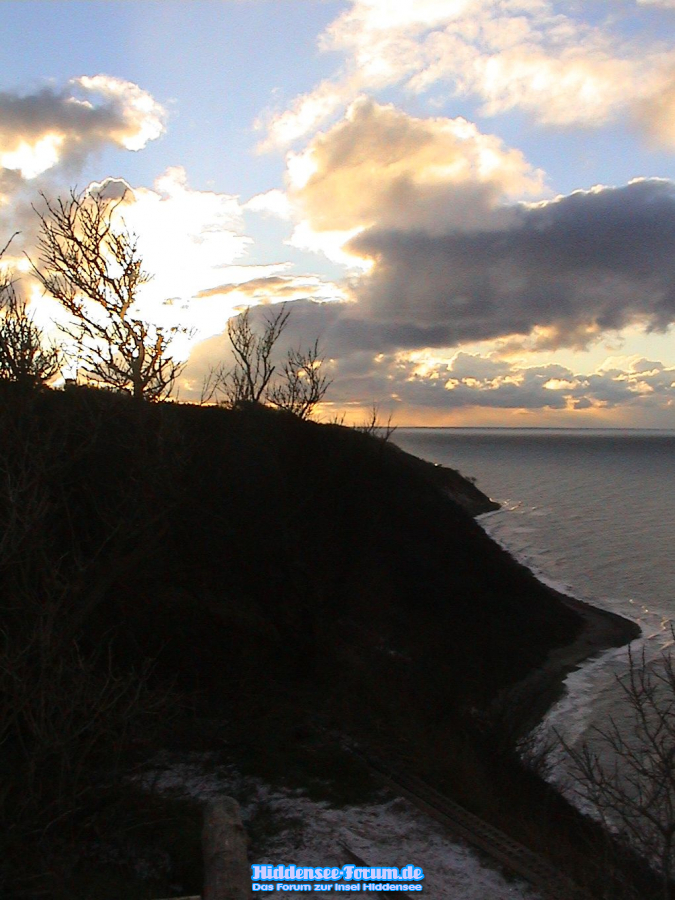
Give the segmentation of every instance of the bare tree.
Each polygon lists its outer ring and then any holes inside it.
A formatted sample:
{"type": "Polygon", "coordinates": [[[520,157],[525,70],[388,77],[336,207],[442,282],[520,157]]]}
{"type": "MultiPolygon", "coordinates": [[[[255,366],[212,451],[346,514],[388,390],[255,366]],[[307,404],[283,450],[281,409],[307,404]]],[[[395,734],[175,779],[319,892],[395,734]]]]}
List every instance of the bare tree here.
{"type": "Polygon", "coordinates": [[[231,370],[221,370],[220,383],[231,403],[243,401],[260,402],[264,397],[276,367],[272,361],[274,347],[287,324],[290,313],[284,303],[276,314],[266,318],[263,332],[260,336],[253,329],[250,322],[250,306],[239,316],[228,321],[227,330],[228,336],[235,360],[235,367],[231,370]]]}
{"type": "Polygon", "coordinates": [[[374,402],[368,417],[363,424],[354,426],[355,430],[378,438],[387,443],[396,430],[396,426],[392,424],[393,413],[390,413],[385,424],[380,420],[379,405],[374,402]]]}
{"type": "MultiPolygon", "coordinates": [[[[25,301],[16,294],[14,279],[10,271],[4,271],[0,277],[0,380],[16,382],[26,387],[35,387],[45,383],[55,376],[60,369],[61,355],[57,347],[45,344],[41,329],[36,326],[31,316],[27,313],[25,301]]],[[[12,238],[0,252],[1,260],[12,238]]]]}
{"type": "Polygon", "coordinates": [[[331,382],[320,371],[323,361],[317,340],[308,350],[290,349],[280,370],[274,360],[274,350],[290,318],[290,312],[283,303],[276,313],[265,318],[262,333],[257,333],[250,323],[250,307],[228,322],[227,332],[235,362],[233,369],[223,365],[211,369],[203,386],[201,401],[205,402],[222,393],[227,404],[234,405],[241,402],[260,402],[291,411],[302,418],[309,418],[315,406],[324,396],[331,382]]]}
{"type": "Polygon", "coordinates": [[[100,193],[77,194],[71,191],[70,197],[52,202],[43,196],[45,211],[36,210],[40,223],[38,242],[39,260],[33,271],[47,292],[60,302],[73,318],[73,326],[62,326],[66,335],[77,343],[83,370],[87,379],[119,390],[130,391],[135,398],[154,400],[167,396],[183,366],[170,356],[170,346],[176,334],[188,332],[182,327],[161,328],[136,317],[133,312],[140,290],[152,278],[143,268],[136,235],[129,231],[124,224],[114,225],[115,212],[124,199],[111,200],[100,193]]]}
{"type": "Polygon", "coordinates": [[[611,717],[608,726],[592,728],[592,745],[586,742],[579,748],[572,748],[563,741],[563,745],[570,757],[578,795],[593,806],[609,831],[617,834],[642,855],[661,877],[662,896],[667,900],[675,895],[672,879],[675,861],[675,665],[671,652],[665,652],[655,661],[647,663],[644,650],[637,658],[629,648],[629,670],[626,677],[617,679],[625,700],[627,718],[620,725],[611,717]]]}
{"type": "Polygon", "coordinates": [[[282,371],[282,375],[278,382],[268,391],[268,402],[277,408],[289,410],[303,419],[309,418],[317,404],[321,401],[332,381],[320,371],[325,359],[319,354],[318,339],[308,350],[294,349],[289,350],[282,371]]]}

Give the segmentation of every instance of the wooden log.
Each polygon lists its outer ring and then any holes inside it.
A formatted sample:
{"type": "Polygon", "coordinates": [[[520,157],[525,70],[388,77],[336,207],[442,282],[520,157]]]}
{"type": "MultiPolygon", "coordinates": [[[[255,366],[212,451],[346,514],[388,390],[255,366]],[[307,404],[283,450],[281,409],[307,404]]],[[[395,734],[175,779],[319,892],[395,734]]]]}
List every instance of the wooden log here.
{"type": "Polygon", "coordinates": [[[204,900],[248,900],[251,895],[250,867],[247,856],[247,838],[241,819],[239,804],[232,797],[220,797],[206,804],[202,839],[204,863],[204,900]]]}

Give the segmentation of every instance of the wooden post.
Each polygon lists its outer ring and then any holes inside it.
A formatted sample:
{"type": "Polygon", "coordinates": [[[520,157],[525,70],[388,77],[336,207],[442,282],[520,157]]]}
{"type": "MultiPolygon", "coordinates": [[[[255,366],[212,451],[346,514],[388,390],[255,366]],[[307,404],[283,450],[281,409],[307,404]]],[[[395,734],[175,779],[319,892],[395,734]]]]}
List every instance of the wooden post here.
{"type": "Polygon", "coordinates": [[[231,797],[220,797],[207,804],[205,809],[202,841],[204,861],[204,900],[248,900],[251,896],[251,886],[250,869],[247,856],[247,838],[242,822],[238,803],[231,797]]]}

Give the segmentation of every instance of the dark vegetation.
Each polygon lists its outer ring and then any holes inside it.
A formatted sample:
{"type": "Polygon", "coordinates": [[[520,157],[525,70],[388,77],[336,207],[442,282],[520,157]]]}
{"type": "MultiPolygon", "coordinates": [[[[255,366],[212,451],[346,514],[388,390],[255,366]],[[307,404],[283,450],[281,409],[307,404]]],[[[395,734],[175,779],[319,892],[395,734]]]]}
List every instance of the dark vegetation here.
{"type": "Polygon", "coordinates": [[[120,897],[120,871],[134,876],[132,847],[169,856],[167,881],[149,880],[128,897],[166,896],[172,884],[198,890],[198,810],[170,806],[158,809],[123,778],[161,747],[219,749],[225,759],[268,778],[303,783],[344,780],[344,796],[354,800],[352,769],[330,734],[343,733],[425,776],[469,807],[542,852],[566,854],[580,868],[593,834],[557,796],[518,764],[503,728],[489,730],[483,716],[499,692],[542,663],[551,647],[571,641],[579,627],[577,616],[492,542],[448,491],[477,512],[490,502],[457,474],[412,458],[387,442],[345,427],[310,423],[288,413],[246,403],[230,409],[136,402],[128,395],[81,387],[30,392],[0,384],[0,582],[2,613],[0,684],[3,728],[0,738],[3,897],[120,897]],[[116,860],[107,877],[101,846],[116,860]]]}
{"type": "MultiPolygon", "coordinates": [[[[651,862],[661,879],[662,897],[667,900],[673,897],[673,868],[675,861],[675,772],[673,766],[675,755],[675,661],[671,647],[662,651],[658,658],[647,663],[644,647],[639,655],[628,649],[628,673],[623,678],[617,677],[617,683],[623,694],[625,715],[631,727],[621,726],[612,718],[603,727],[595,726],[591,729],[594,741],[573,749],[563,742],[572,767],[577,793],[595,808],[607,829],[616,832],[623,842],[651,862]]],[[[671,624],[671,636],[675,641],[675,631],[671,624]]]]}
{"type": "MultiPolygon", "coordinates": [[[[303,423],[294,416],[254,406],[230,410],[173,405],[135,407],[122,395],[75,388],[37,395],[28,402],[6,390],[3,412],[10,420],[2,441],[25,440],[23,465],[40,463],[45,522],[54,558],[86,574],[88,600],[78,618],[86,618],[92,650],[106,634],[116,658],[132,665],[151,657],[157,670],[196,678],[231,677],[245,670],[320,675],[353,654],[407,671],[407,692],[424,680],[426,664],[442,665],[459,707],[485,703],[497,690],[542,661],[550,645],[569,640],[577,628],[576,616],[555,604],[530,574],[491,542],[469,516],[439,492],[447,472],[411,459],[401,451],[343,427],[303,423]]],[[[7,447],[10,464],[19,456],[7,447]]]]}
{"type": "MultiPolygon", "coordinates": [[[[17,384],[21,389],[31,390],[55,377],[59,373],[62,362],[62,355],[58,347],[46,343],[41,330],[34,322],[26,307],[25,301],[17,292],[11,270],[0,271],[0,310],[3,314],[0,329],[0,381],[8,381],[17,384]]],[[[12,242],[11,239],[0,252],[0,261],[12,242]]]]}

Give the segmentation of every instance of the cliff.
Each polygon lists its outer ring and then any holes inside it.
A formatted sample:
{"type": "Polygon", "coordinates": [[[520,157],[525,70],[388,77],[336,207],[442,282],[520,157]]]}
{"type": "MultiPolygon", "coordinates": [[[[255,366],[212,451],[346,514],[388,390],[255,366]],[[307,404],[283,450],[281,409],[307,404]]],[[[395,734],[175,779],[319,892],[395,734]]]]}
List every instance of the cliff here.
{"type": "Polygon", "coordinates": [[[478,489],[473,481],[464,477],[456,470],[426,461],[412,456],[395,445],[396,438],[394,433],[388,452],[399,455],[399,464],[409,472],[411,477],[423,479],[429,481],[472,516],[476,516],[494,511],[500,508],[499,504],[486,496],[483,492],[478,489]]]}
{"type": "MultiPolygon", "coordinates": [[[[606,614],[591,614],[544,586],[488,537],[471,516],[495,506],[458,473],[424,462],[375,437],[336,425],[320,425],[257,406],[229,410],[174,404],[141,405],[122,395],[78,388],[25,395],[6,385],[0,391],[0,590],[4,639],[0,687],[7,709],[18,708],[0,733],[0,764],[14,773],[11,791],[0,797],[0,815],[9,836],[0,849],[6,870],[26,865],[21,836],[38,834],[48,821],[61,821],[60,841],[72,826],[74,848],[84,839],[76,824],[101,813],[100,773],[181,738],[186,718],[157,736],[147,722],[163,725],[185,707],[202,723],[214,720],[241,764],[287,772],[302,755],[302,734],[319,726],[394,750],[421,772],[441,773],[444,788],[483,815],[518,806],[519,787],[504,807],[494,785],[505,777],[503,761],[491,761],[495,744],[508,739],[506,728],[484,732],[497,701],[519,684],[527,685],[527,711],[515,709],[516,727],[553,692],[561,673],[590,652],[633,637],[631,624],[606,614]],[[43,740],[50,733],[60,734],[58,751],[43,740]]],[[[209,744],[212,726],[202,724],[190,740],[209,744]]]]}
{"type": "Polygon", "coordinates": [[[170,404],[145,406],[103,391],[80,389],[40,394],[29,402],[7,395],[3,412],[11,426],[3,430],[4,455],[15,460],[29,454],[38,492],[49,502],[39,533],[66,573],[78,559],[72,587],[80,640],[94,648],[104,641],[122,667],[152,659],[159,670],[190,678],[222,679],[251,673],[251,659],[269,675],[314,680],[332,673],[345,691],[374,691],[389,706],[391,677],[404,697],[432,689],[453,710],[488,703],[497,693],[543,663],[552,648],[572,641],[581,628],[581,617],[487,537],[469,514],[494,508],[490,501],[457,473],[419,460],[376,438],[341,426],[316,424],[258,406],[233,410],[170,404]]]}

